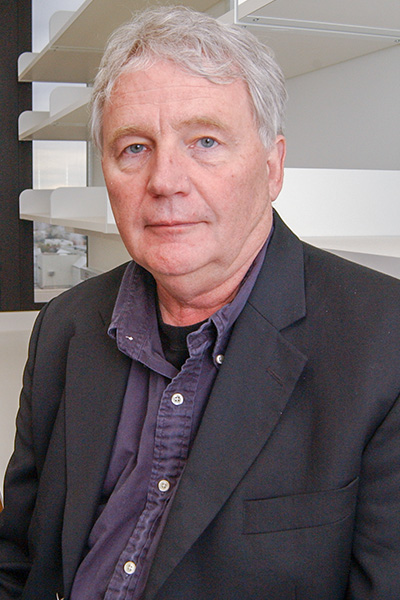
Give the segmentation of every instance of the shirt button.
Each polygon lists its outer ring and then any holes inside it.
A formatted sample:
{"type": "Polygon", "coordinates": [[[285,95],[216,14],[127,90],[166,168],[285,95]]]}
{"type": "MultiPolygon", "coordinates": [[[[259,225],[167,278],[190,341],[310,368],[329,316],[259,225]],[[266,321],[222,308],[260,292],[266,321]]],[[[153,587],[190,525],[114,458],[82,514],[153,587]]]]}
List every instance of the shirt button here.
{"type": "Polygon", "coordinates": [[[177,406],[182,404],[184,402],[184,398],[182,394],[178,393],[176,393],[172,395],[171,400],[173,404],[177,406]]]}
{"type": "Polygon", "coordinates": [[[165,493],[166,492],[170,489],[170,485],[169,481],[163,479],[158,482],[158,488],[161,492],[165,493]]]}
{"type": "Polygon", "coordinates": [[[218,354],[215,359],[217,364],[220,365],[222,364],[224,359],[224,355],[222,354],[218,354]]]}
{"type": "Polygon", "coordinates": [[[129,561],[124,564],[124,570],[126,574],[130,575],[134,573],[136,569],[136,565],[133,561],[129,561]]]}

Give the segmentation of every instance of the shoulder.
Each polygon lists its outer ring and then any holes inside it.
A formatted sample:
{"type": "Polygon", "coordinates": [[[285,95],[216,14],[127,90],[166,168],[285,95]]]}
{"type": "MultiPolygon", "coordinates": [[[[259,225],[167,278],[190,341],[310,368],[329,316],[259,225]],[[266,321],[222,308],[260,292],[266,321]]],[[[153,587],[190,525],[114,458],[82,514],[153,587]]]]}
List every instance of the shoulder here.
{"type": "MultiPolygon", "coordinates": [[[[271,241],[272,265],[278,271],[274,281],[281,284],[286,275],[281,274],[288,271],[291,278],[297,277],[304,270],[306,292],[310,298],[320,299],[324,298],[336,302],[342,300],[347,303],[358,305],[363,303],[367,305],[376,302],[380,305],[391,306],[399,312],[400,288],[400,280],[376,271],[340,257],[331,252],[315,247],[300,240],[285,224],[275,211],[274,216],[275,230],[271,241]]],[[[270,252],[268,248],[266,264],[269,270],[272,266],[267,264],[270,252]]]]}
{"type": "Polygon", "coordinates": [[[50,302],[50,304],[57,308],[64,306],[71,306],[82,301],[86,301],[89,305],[93,304],[99,306],[99,304],[107,304],[107,299],[115,297],[117,294],[126,268],[129,263],[125,263],[109,271],[86,280],[67,290],[50,302]]]}
{"type": "Polygon", "coordinates": [[[87,280],[64,292],[47,304],[42,311],[42,321],[61,324],[64,328],[68,326],[81,327],[102,324],[107,325],[110,319],[123,276],[128,263],[119,266],[112,270],[87,280]]]}
{"type": "Polygon", "coordinates": [[[89,335],[100,334],[105,336],[111,319],[114,306],[123,275],[128,265],[124,264],[110,271],[83,282],[64,292],[46,304],[39,314],[32,333],[30,345],[30,356],[36,356],[36,363],[42,355],[47,359],[47,355],[66,357],[70,340],[76,335],[89,335]]]}
{"type": "Polygon", "coordinates": [[[357,308],[371,309],[374,313],[380,310],[392,310],[394,314],[400,315],[400,280],[342,258],[330,252],[325,251],[302,242],[304,251],[305,283],[309,296],[329,299],[333,302],[357,308]]]}
{"type": "Polygon", "coordinates": [[[304,244],[305,287],[307,314],[303,324],[305,336],[304,343],[315,355],[328,356],[332,366],[340,363],[342,374],[349,368],[352,372],[369,370],[372,377],[371,388],[385,380],[392,383],[391,394],[398,394],[399,386],[399,378],[398,369],[393,366],[397,364],[400,344],[400,280],[385,275],[310,246],[304,244]]]}

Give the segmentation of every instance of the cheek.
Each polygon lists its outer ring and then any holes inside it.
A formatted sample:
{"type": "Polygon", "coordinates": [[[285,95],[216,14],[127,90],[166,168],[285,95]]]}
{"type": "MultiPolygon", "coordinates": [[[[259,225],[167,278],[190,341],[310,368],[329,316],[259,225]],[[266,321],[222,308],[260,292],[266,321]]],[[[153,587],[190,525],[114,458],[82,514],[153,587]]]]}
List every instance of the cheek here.
{"type": "Polygon", "coordinates": [[[105,178],[110,201],[114,212],[120,214],[127,214],[137,212],[140,201],[140,191],[136,182],[127,181],[121,177],[109,179],[105,178]]]}
{"type": "Polygon", "coordinates": [[[115,216],[117,219],[117,215],[124,211],[126,203],[123,197],[118,189],[114,186],[107,184],[108,193],[112,209],[115,216]]]}
{"type": "Polygon", "coordinates": [[[110,202],[115,221],[118,228],[125,241],[126,236],[130,236],[133,232],[133,225],[139,221],[135,213],[135,209],[134,205],[125,195],[114,189],[112,193],[110,189],[109,191],[110,202]]]}
{"type": "Polygon", "coordinates": [[[244,176],[236,179],[231,191],[230,199],[225,207],[225,219],[229,219],[232,228],[236,228],[238,235],[245,235],[248,230],[253,228],[264,219],[271,209],[271,204],[269,200],[268,179],[266,176],[255,177],[251,176],[249,178],[248,173],[244,176]]]}

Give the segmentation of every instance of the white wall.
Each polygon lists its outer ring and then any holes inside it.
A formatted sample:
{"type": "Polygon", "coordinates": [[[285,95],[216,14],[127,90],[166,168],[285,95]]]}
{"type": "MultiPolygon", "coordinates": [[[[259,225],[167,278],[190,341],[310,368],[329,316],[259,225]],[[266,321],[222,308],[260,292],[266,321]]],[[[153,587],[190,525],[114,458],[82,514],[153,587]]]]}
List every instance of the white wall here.
{"type": "Polygon", "coordinates": [[[400,236],[400,170],[344,169],[326,169],[286,168],[283,189],[274,205],[284,220],[300,237],[321,236],[400,236]]]}
{"type": "Polygon", "coordinates": [[[15,432],[15,420],[19,402],[19,396],[22,380],[22,374],[27,355],[27,347],[31,329],[37,312],[16,313],[8,312],[0,313],[0,442],[0,489],[3,489],[3,478],[7,463],[12,452],[15,432]]]}
{"type": "Polygon", "coordinates": [[[399,45],[287,80],[289,99],[286,130],[288,142],[287,167],[370,169],[400,169],[400,45],[399,45]]]}

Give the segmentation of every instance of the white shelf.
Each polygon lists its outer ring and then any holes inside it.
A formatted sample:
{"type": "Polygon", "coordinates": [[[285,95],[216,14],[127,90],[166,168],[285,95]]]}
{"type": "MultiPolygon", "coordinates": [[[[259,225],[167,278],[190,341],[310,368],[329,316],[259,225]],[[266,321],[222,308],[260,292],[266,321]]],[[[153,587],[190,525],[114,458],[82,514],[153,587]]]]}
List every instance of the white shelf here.
{"type": "MultiPolygon", "coordinates": [[[[116,27],[131,18],[133,12],[152,4],[151,0],[126,0],[122,2],[115,2],[111,0],[86,0],[78,10],[70,16],[66,15],[64,11],[60,18],[54,17],[59,23],[60,28],[55,32],[56,27],[52,27],[52,36],[50,41],[40,53],[25,53],[20,56],[18,62],[18,77],[21,82],[43,81],[62,82],[78,82],[87,83],[92,81],[96,72],[104,47],[109,36],[116,27]]],[[[224,2],[220,3],[213,0],[187,0],[179,3],[201,11],[212,10],[215,5],[222,5],[219,15],[226,10],[224,2]]],[[[218,6],[215,10],[218,16],[218,6]]]]}
{"type": "Polygon", "coordinates": [[[28,220],[37,221],[45,223],[51,223],[50,208],[52,190],[25,190],[20,194],[19,201],[20,218],[28,220]]]}
{"type": "Polygon", "coordinates": [[[80,188],[68,187],[51,190],[24,190],[20,195],[20,218],[33,221],[49,223],[55,225],[59,225],[78,230],[95,232],[107,234],[119,234],[117,229],[105,187],[92,187],[80,188]]]}
{"type": "Polygon", "coordinates": [[[367,33],[375,31],[383,33],[387,30],[389,32],[400,28],[400,4],[391,0],[370,1],[362,0],[335,0],[334,2],[325,0],[300,0],[296,2],[292,0],[274,0],[269,2],[265,1],[260,4],[260,0],[254,9],[249,2],[242,2],[241,7],[249,6],[250,10],[246,10],[246,16],[239,14],[242,20],[249,21],[255,17],[268,24],[283,20],[283,26],[292,24],[298,27],[306,27],[321,28],[334,31],[343,30],[362,32],[367,33]]]}
{"type": "Polygon", "coordinates": [[[395,258],[400,259],[400,235],[398,236],[326,236],[324,237],[320,236],[304,237],[303,240],[311,244],[328,250],[346,253],[353,253],[395,258]]]}
{"type": "MultiPolygon", "coordinates": [[[[391,39],[370,36],[370,37],[340,33],[333,33],[323,32],[319,30],[281,29],[271,27],[257,33],[259,38],[273,48],[276,57],[287,79],[349,60],[367,54],[393,46],[395,42],[391,39]]],[[[398,37],[400,38],[400,31],[398,37]]]]}
{"type": "Polygon", "coordinates": [[[86,140],[89,138],[88,131],[88,121],[89,117],[88,108],[91,92],[91,88],[83,87],[60,86],[53,90],[50,96],[50,108],[49,112],[37,111],[25,111],[19,116],[18,127],[20,141],[43,140],[86,140]]]}
{"type": "MultiPolygon", "coordinates": [[[[365,0],[338,0],[334,2],[307,0],[296,2],[292,0],[278,0],[257,2],[258,6],[254,6],[255,0],[247,0],[238,6],[239,21],[264,42],[271,46],[287,78],[292,77],[335,64],[395,45],[400,43],[400,2],[385,0],[365,4],[365,0]]],[[[226,22],[234,22],[234,11],[232,10],[220,18],[226,22]]]]}

